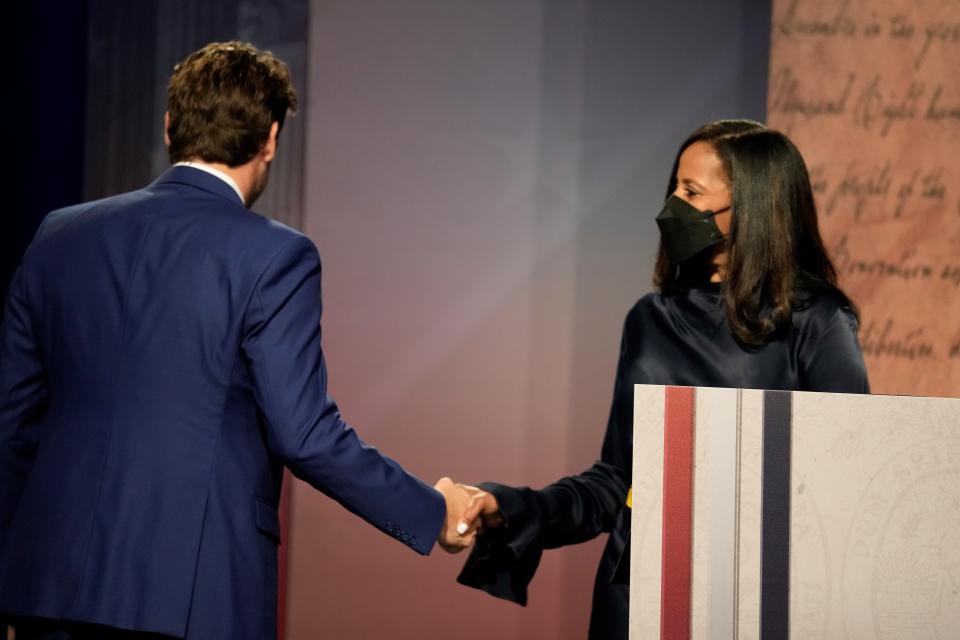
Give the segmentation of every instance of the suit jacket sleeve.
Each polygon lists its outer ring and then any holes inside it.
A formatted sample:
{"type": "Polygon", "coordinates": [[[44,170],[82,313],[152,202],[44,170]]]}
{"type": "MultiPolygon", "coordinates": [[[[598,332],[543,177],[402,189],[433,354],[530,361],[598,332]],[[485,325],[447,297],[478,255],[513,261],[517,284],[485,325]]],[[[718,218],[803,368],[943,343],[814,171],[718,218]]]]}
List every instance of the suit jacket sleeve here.
{"type": "Polygon", "coordinates": [[[445,504],[441,495],[373,447],[364,443],[342,418],[336,404],[327,392],[327,373],[321,346],[321,298],[319,257],[311,241],[299,235],[280,250],[259,277],[249,301],[244,329],[243,350],[254,381],[254,392],[265,421],[268,447],[293,473],[378,528],[390,534],[422,554],[429,554],[445,516],[445,504]]]}
{"type": "Polygon", "coordinates": [[[40,438],[39,419],[45,410],[47,399],[47,384],[41,355],[31,318],[28,286],[27,261],[27,256],[14,276],[9,291],[0,332],[0,541],[12,518],[40,438]]]}

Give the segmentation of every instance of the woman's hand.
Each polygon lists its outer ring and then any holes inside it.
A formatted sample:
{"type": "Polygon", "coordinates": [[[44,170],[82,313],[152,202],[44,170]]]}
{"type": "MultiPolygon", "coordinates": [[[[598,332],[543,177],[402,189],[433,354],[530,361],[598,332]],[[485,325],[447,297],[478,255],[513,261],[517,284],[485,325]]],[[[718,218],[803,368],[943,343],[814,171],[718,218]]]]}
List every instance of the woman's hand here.
{"type": "Polygon", "coordinates": [[[495,528],[504,524],[504,519],[501,513],[496,499],[493,495],[473,486],[457,484],[471,496],[471,501],[465,512],[463,520],[472,528],[476,523],[478,532],[482,533],[485,528],[495,528]],[[479,523],[475,522],[479,519],[479,523]]]}

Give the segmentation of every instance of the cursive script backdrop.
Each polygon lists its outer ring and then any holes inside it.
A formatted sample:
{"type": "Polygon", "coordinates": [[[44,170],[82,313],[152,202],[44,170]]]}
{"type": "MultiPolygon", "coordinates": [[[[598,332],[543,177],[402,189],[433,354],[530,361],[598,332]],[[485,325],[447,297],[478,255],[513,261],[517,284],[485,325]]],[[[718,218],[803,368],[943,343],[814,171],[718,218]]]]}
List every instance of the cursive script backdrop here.
{"type": "Polygon", "coordinates": [[[770,125],[790,135],[807,160],[820,212],[821,229],[841,275],[841,285],[861,308],[861,338],[874,393],[949,396],[960,396],[960,161],[960,73],[960,2],[944,0],[774,0],[768,114],[770,125]]]}

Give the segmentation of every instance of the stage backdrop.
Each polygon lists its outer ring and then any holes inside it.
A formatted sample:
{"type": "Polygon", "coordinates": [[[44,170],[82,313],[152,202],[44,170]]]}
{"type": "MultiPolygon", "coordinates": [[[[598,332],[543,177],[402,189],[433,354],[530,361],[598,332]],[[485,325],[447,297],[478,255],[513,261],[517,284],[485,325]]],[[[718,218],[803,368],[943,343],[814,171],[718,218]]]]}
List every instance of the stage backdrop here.
{"type": "MultiPolygon", "coordinates": [[[[324,263],[324,339],[333,392],[347,420],[366,438],[432,483],[443,473],[471,483],[485,479],[537,487],[586,468],[598,457],[611,394],[623,318],[636,299],[649,290],[657,233],[654,218],[662,205],[668,173],[677,146],[689,131],[710,118],[765,117],[769,15],[761,1],[598,2],[421,0],[415,2],[331,0],[312,3],[306,117],[307,140],[303,228],[318,245],[324,263]]],[[[286,541],[289,546],[288,638],[503,639],[584,638],[601,541],[546,554],[524,609],[454,583],[465,556],[420,558],[304,485],[296,484],[286,541]]]]}
{"type": "Polygon", "coordinates": [[[795,140],[811,168],[823,233],[842,276],[842,283],[863,311],[861,337],[874,393],[960,396],[960,165],[956,160],[960,126],[960,3],[940,0],[774,0],[768,123],[785,131],[795,140]]]}

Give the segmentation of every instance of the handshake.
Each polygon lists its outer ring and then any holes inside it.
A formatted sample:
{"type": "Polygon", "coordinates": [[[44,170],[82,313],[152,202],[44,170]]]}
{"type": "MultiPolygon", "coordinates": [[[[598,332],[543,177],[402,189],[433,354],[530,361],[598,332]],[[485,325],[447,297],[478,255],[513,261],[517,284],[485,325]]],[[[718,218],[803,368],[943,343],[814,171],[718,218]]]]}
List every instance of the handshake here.
{"type": "Polygon", "coordinates": [[[437,539],[438,544],[449,553],[457,553],[471,546],[477,534],[482,533],[485,528],[499,527],[504,522],[498,504],[494,496],[478,488],[453,482],[450,478],[444,477],[436,483],[435,488],[443,495],[446,505],[446,516],[437,539]]]}

